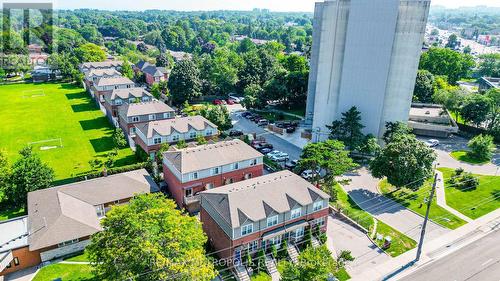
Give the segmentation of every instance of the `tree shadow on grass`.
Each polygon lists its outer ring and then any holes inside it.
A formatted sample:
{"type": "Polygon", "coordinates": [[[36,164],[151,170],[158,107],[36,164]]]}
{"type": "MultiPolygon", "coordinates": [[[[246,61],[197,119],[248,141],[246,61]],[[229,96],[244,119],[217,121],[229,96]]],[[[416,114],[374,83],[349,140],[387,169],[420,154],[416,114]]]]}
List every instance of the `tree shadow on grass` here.
{"type": "Polygon", "coordinates": [[[496,189],[492,191],[491,194],[496,201],[500,201],[500,189],[496,189]]]}
{"type": "Polygon", "coordinates": [[[79,99],[84,99],[88,100],[89,99],[87,95],[83,92],[79,92],[81,93],[75,93],[65,94],[65,95],[68,100],[79,99]]]}
{"type": "Polygon", "coordinates": [[[83,130],[87,130],[104,129],[111,131],[111,129],[109,127],[108,119],[104,116],[89,120],[85,120],[79,121],[80,124],[83,130]]]}
{"type": "Polygon", "coordinates": [[[71,105],[72,110],[76,113],[80,112],[93,111],[97,109],[95,104],[88,102],[90,103],[85,103],[81,104],[71,105]]]}
{"type": "Polygon", "coordinates": [[[128,156],[117,159],[116,160],[114,166],[114,167],[118,167],[123,166],[134,164],[139,162],[136,156],[134,155],[128,155],[128,156]]]}
{"type": "Polygon", "coordinates": [[[96,139],[91,139],[90,142],[93,148],[96,153],[100,153],[109,151],[113,150],[114,146],[113,139],[111,136],[106,136],[108,137],[103,137],[96,139]]]}

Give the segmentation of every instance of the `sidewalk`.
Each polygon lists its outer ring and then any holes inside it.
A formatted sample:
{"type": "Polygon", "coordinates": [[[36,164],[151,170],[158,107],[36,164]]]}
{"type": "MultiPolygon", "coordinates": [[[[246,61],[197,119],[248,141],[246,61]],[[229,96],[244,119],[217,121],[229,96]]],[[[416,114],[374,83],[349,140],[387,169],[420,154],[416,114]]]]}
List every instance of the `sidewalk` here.
{"type": "Polygon", "coordinates": [[[474,221],[470,218],[461,213],[447,205],[446,200],[445,191],[444,180],[442,172],[436,170],[437,175],[436,190],[436,198],[438,206],[439,206],[445,209],[454,215],[458,217],[467,222],[471,222],[474,221]]]}
{"type": "Polygon", "coordinates": [[[414,264],[412,263],[415,258],[417,249],[414,249],[375,267],[368,268],[360,274],[352,275],[352,280],[397,280],[409,274],[425,265],[445,256],[487,235],[500,226],[500,209],[499,209],[475,220],[432,241],[424,240],[424,245],[420,261],[414,264]]]}

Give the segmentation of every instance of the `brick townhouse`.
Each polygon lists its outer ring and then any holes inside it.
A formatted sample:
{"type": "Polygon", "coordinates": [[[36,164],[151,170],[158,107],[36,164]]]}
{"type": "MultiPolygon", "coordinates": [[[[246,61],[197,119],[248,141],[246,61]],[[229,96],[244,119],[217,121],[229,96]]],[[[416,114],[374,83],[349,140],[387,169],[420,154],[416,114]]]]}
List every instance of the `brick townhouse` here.
{"type": "Polygon", "coordinates": [[[167,143],[171,144],[176,143],[181,140],[189,141],[193,141],[197,139],[197,137],[201,136],[208,140],[218,135],[218,131],[217,126],[212,123],[208,120],[201,116],[189,116],[187,117],[181,117],[177,118],[154,121],[135,125],[135,143],[141,147],[144,151],[152,156],[158,151],[162,143],[167,143]]]}
{"type": "Polygon", "coordinates": [[[113,205],[125,204],[137,194],[155,192],[159,191],[158,187],[145,169],[138,170],[56,187],[40,190],[28,193],[28,216],[14,219],[0,223],[0,276],[36,265],[40,263],[82,251],[89,244],[91,235],[102,230],[100,222],[113,205]]]}
{"type": "Polygon", "coordinates": [[[164,177],[168,190],[172,195],[179,207],[183,207],[191,212],[195,212],[199,211],[200,192],[247,179],[261,176],[263,173],[263,155],[242,141],[240,140],[231,140],[181,149],[171,148],[171,150],[163,153],[163,167],[164,177]]]}
{"type": "Polygon", "coordinates": [[[122,106],[118,109],[118,120],[120,128],[128,135],[134,137],[135,135],[136,125],[153,121],[168,119],[175,117],[175,110],[169,106],[162,102],[154,99],[149,102],[132,103],[126,104],[122,106]]]}
{"type": "Polygon", "coordinates": [[[122,77],[121,73],[119,72],[114,68],[106,68],[102,69],[92,69],[85,73],[84,81],[84,85],[85,89],[89,89],[95,84],[102,78],[117,78],[122,77]]]}
{"type": "Polygon", "coordinates": [[[119,89],[115,89],[111,92],[104,95],[104,106],[106,110],[108,116],[117,117],[118,115],[118,107],[126,104],[144,102],[149,102],[153,100],[152,94],[142,88],[138,87],[133,88],[119,89]]]}
{"type": "Polygon", "coordinates": [[[233,261],[241,261],[241,257],[247,253],[253,254],[262,248],[269,251],[271,245],[275,245],[278,249],[286,239],[290,246],[303,240],[306,229],[319,225],[321,231],[326,232],[327,222],[329,196],[299,176],[289,171],[279,172],[205,191],[201,193],[201,209],[200,218],[205,232],[220,258],[229,259],[233,261]]]}
{"type": "Polygon", "coordinates": [[[94,98],[96,102],[103,104],[104,102],[104,95],[111,92],[116,89],[120,89],[135,88],[135,83],[131,80],[125,77],[103,77],[98,80],[90,89],[90,93],[94,98]]]}
{"type": "Polygon", "coordinates": [[[141,61],[134,66],[134,71],[143,73],[145,78],[146,83],[151,86],[152,85],[163,81],[167,81],[169,76],[170,71],[167,68],[163,67],[158,67],[154,65],[144,61],[141,61]]]}
{"type": "Polygon", "coordinates": [[[80,71],[86,74],[90,71],[94,69],[107,69],[112,68],[118,71],[121,71],[121,68],[124,62],[120,61],[108,60],[110,61],[100,62],[86,62],[81,64],[80,67],[80,71]]]}

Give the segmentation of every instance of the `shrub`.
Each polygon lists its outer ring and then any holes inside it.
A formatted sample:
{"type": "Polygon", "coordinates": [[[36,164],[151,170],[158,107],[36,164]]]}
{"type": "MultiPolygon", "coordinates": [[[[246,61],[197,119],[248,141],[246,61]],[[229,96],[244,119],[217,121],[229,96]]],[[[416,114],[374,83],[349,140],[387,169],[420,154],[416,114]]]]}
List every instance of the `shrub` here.
{"type": "Polygon", "coordinates": [[[185,141],[183,140],[181,140],[177,142],[176,146],[178,149],[182,149],[187,147],[187,145],[185,141]]]}
{"type": "Polygon", "coordinates": [[[471,174],[472,173],[464,173],[460,180],[457,184],[457,188],[464,190],[471,190],[476,189],[479,184],[479,179],[471,174]]]}
{"type": "Polygon", "coordinates": [[[495,148],[493,141],[493,137],[488,135],[478,135],[470,140],[468,144],[469,149],[468,156],[475,159],[480,160],[492,160],[493,152],[495,148]]]}
{"type": "Polygon", "coordinates": [[[460,167],[456,169],[455,170],[455,176],[460,176],[464,171],[464,169],[460,167]]]}

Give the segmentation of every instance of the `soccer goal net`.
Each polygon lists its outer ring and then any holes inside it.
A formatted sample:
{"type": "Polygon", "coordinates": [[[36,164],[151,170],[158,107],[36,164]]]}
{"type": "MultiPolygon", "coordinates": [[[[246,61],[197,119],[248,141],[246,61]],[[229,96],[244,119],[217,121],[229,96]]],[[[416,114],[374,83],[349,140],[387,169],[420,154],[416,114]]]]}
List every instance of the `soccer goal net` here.
{"type": "Polygon", "coordinates": [[[25,98],[32,98],[45,96],[45,93],[43,89],[35,89],[33,90],[26,90],[22,91],[22,97],[25,98]]]}
{"type": "Polygon", "coordinates": [[[63,147],[63,143],[61,138],[55,138],[57,139],[52,139],[44,140],[33,142],[27,144],[33,148],[33,150],[43,150],[41,151],[47,150],[61,148],[63,147]]]}

